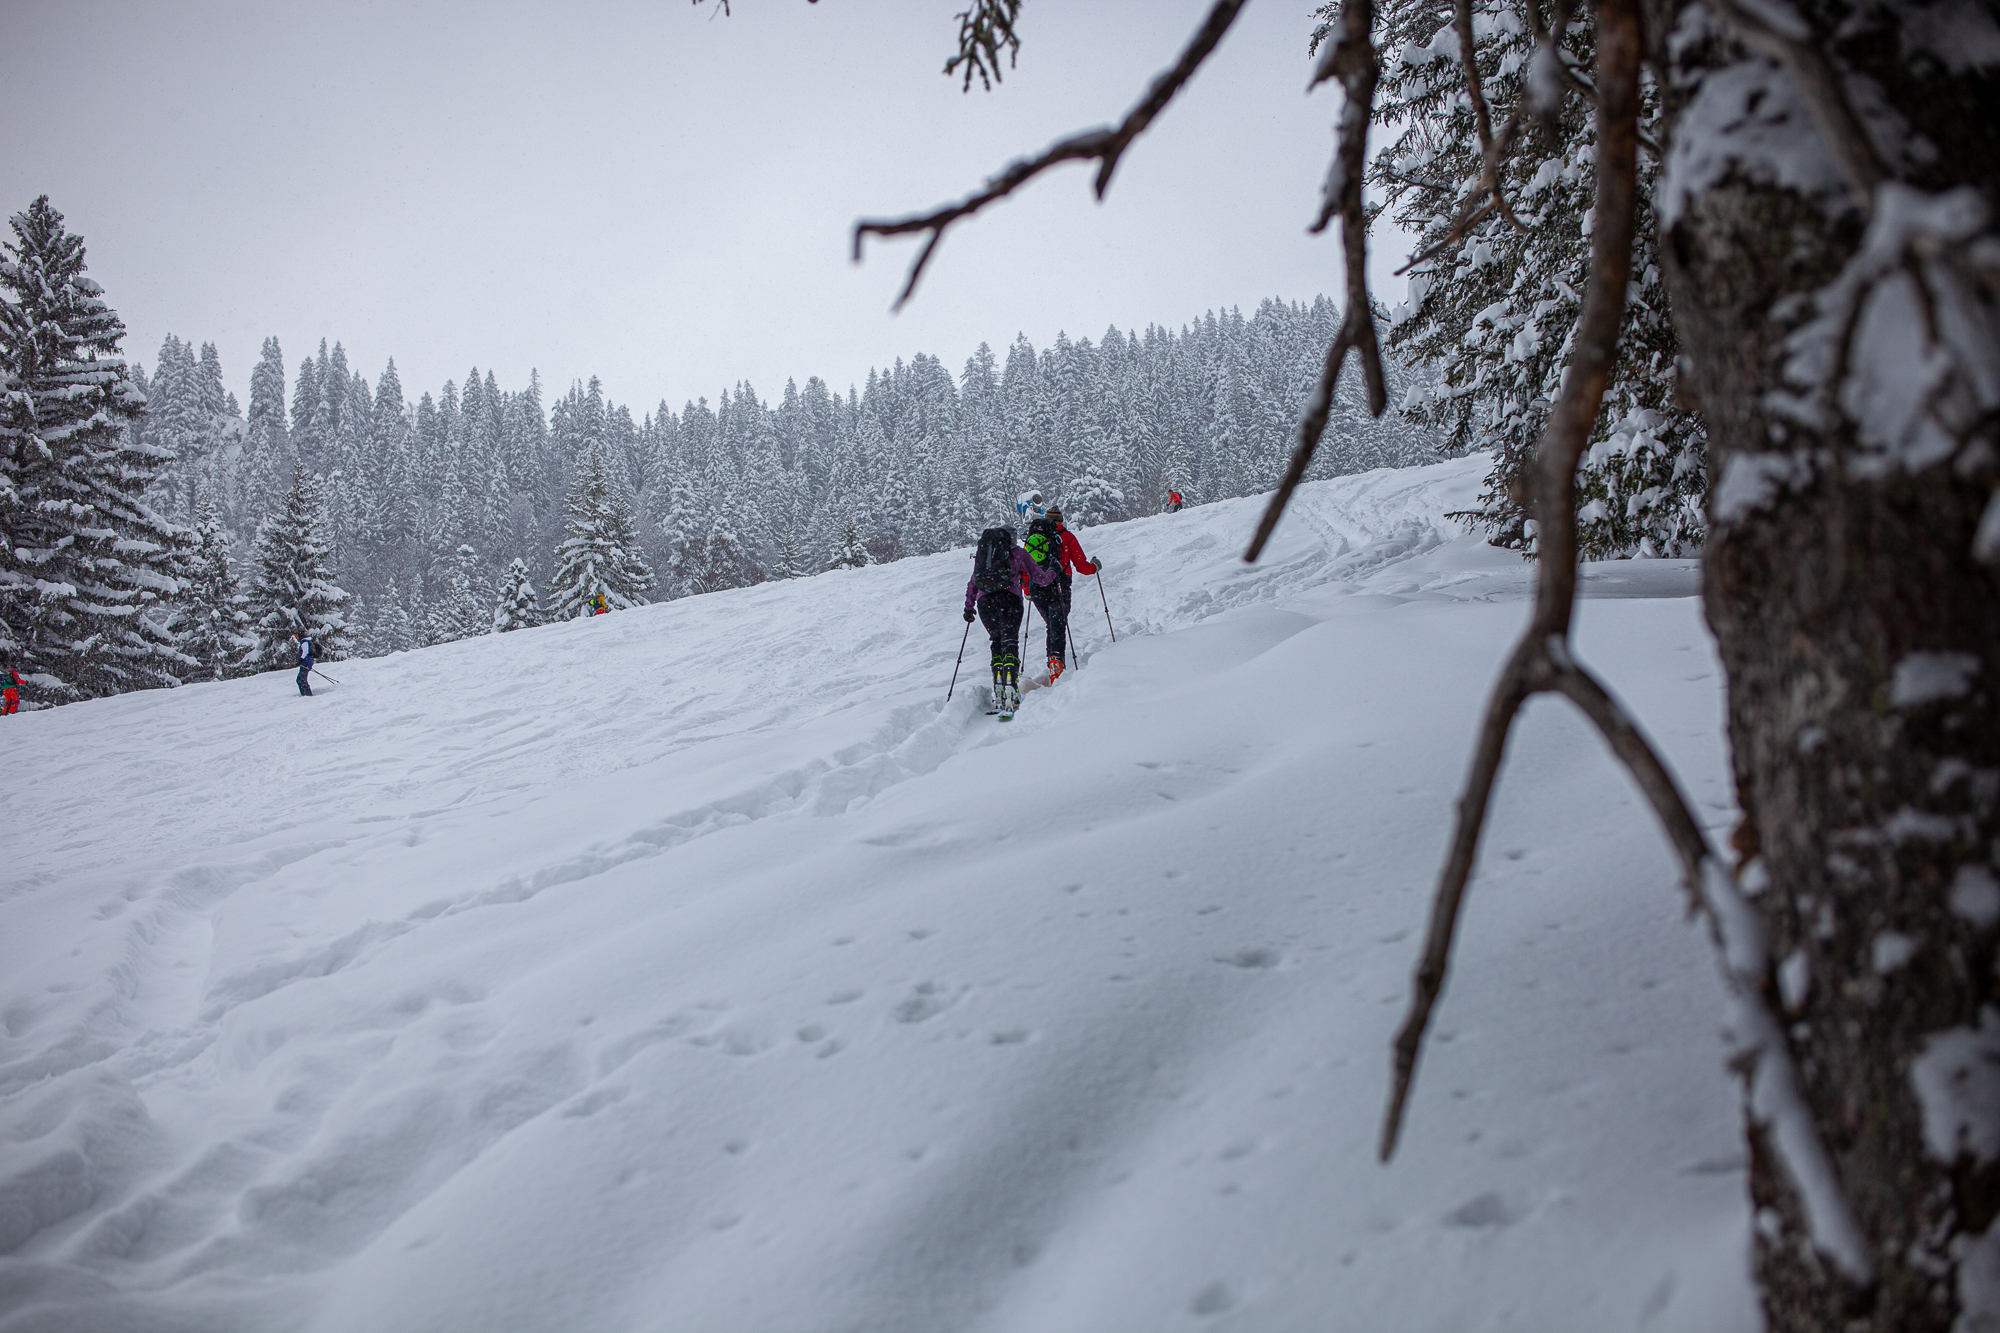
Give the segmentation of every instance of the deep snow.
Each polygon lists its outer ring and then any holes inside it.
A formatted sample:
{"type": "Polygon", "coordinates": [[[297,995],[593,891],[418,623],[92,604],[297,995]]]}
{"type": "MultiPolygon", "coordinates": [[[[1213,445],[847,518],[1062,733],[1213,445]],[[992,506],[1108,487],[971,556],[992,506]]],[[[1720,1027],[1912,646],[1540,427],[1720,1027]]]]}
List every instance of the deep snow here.
{"type": "MultiPolygon", "coordinates": [[[[1534,703],[1512,747],[1450,982],[1394,1163],[1372,1157],[1394,1034],[1485,687],[1526,615],[1529,570],[1442,517],[1473,499],[1485,459],[1308,485],[1260,565],[1238,560],[1258,499],[1085,531],[1120,631],[1112,647],[1092,581],[1079,582],[1074,625],[1088,662],[1002,725],[983,715],[979,631],[948,706],[964,551],[329,667],[341,684],[301,700],[286,672],[8,717],[0,962],[0,1330],[616,1331],[1699,1330],[1757,1329],[1736,1096],[1716,1031],[1722,991],[1660,835],[1584,723],[1556,701],[1534,703]]],[[[1730,822],[1718,674],[1688,562],[1630,562],[1587,571],[1580,650],[1635,709],[1714,828],[1730,822]]]]}

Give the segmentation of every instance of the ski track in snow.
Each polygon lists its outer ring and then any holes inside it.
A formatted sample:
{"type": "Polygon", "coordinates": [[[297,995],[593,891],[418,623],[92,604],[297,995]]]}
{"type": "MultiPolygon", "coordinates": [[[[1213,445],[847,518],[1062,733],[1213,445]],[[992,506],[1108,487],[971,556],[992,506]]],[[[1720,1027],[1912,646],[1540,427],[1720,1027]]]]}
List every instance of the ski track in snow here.
{"type": "MultiPolygon", "coordinates": [[[[0,723],[11,777],[0,892],[0,1330],[485,1330],[1756,1329],[1735,1099],[1713,1031],[1720,994],[1698,932],[1681,923],[1672,863],[1640,804],[1578,718],[1538,700],[1514,743],[1399,1160],[1379,1168],[1371,1155],[1394,1032],[1484,690],[1525,615],[1530,567],[1465,536],[1442,514],[1469,505],[1485,469],[1484,457],[1307,485],[1257,567],[1238,559],[1261,497],[1085,531],[1120,635],[1111,645],[1095,580],[1078,580],[1071,623],[1083,661],[1003,728],[983,714],[986,645],[976,624],[949,704],[965,551],[328,667],[340,682],[299,700],[286,673],[98,701],[0,723]]],[[[1714,827],[1730,821],[1718,679],[1689,561],[1588,569],[1581,651],[1634,704],[1714,827]]]]}

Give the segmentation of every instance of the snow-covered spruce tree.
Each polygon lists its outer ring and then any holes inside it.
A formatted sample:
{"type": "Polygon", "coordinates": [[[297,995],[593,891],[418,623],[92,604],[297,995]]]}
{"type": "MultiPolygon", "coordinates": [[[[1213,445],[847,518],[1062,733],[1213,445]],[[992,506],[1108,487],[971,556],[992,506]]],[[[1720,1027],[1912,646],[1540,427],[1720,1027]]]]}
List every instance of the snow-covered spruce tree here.
{"type": "Polygon", "coordinates": [[[181,595],[177,601],[172,625],[181,651],[193,660],[188,680],[220,680],[240,673],[246,658],[256,645],[245,596],[238,590],[232,566],[231,542],[212,503],[204,503],[183,558],[181,595]]]}
{"type": "Polygon", "coordinates": [[[256,643],[249,661],[253,671],[287,667],[294,661],[293,632],[304,632],[313,639],[320,660],[337,660],[345,654],[347,631],[345,612],[348,594],[337,585],[318,477],[297,471],[280,512],[260,523],[252,550],[253,571],[248,603],[256,643]]]}
{"type": "Polygon", "coordinates": [[[442,643],[491,632],[492,625],[480,585],[479,558],[473,546],[462,544],[455,551],[442,588],[430,607],[430,642],[442,643]]]}
{"type": "Polygon", "coordinates": [[[611,476],[601,450],[590,449],[579,463],[577,478],[569,498],[563,540],[556,550],[556,570],[550,590],[550,612],[553,619],[573,619],[584,615],[594,596],[603,595],[611,609],[620,610],[640,605],[653,585],[653,575],[640,555],[629,502],[622,486],[611,476]]]}
{"type": "Polygon", "coordinates": [[[26,703],[50,704],[175,683],[189,660],[175,648],[161,609],[176,592],[177,532],[140,499],[167,460],[128,428],[144,407],[118,348],[125,329],[85,270],[83,241],[65,230],[62,216],[42,197],[10,220],[14,240],[0,245],[0,642],[28,684],[26,703]]]}
{"type": "Polygon", "coordinates": [[[811,572],[808,567],[805,554],[805,535],[800,528],[788,525],[778,530],[774,537],[775,547],[775,563],[770,576],[775,579],[793,579],[807,576],[811,572]]]}
{"type": "Polygon", "coordinates": [[[367,598],[362,594],[350,593],[348,602],[343,608],[343,615],[346,622],[345,655],[350,659],[363,659],[381,656],[383,651],[379,644],[376,619],[367,598]]]}
{"type": "Polygon", "coordinates": [[[867,546],[860,536],[855,521],[849,517],[843,528],[839,544],[828,563],[828,570],[863,567],[871,563],[867,546]]]}
{"type": "Polygon", "coordinates": [[[1066,525],[1073,528],[1087,527],[1114,520],[1125,508],[1124,496],[1117,488],[1100,476],[1090,473],[1072,480],[1065,489],[1060,505],[1066,525]]]}
{"type": "Polygon", "coordinates": [[[377,610],[374,621],[373,646],[379,654],[408,651],[423,645],[413,617],[396,579],[392,575],[384,592],[377,600],[377,610]]]}
{"type": "MultiPolygon", "coordinates": [[[[1477,0],[1468,10],[1481,78],[1482,105],[1468,95],[1454,10],[1433,0],[1391,0],[1382,6],[1378,44],[1385,53],[1375,115],[1399,133],[1375,155],[1368,178],[1424,258],[1412,273],[1408,300],[1392,314],[1387,346],[1437,365],[1437,379],[1413,385],[1401,406],[1411,417],[1445,433],[1454,452],[1491,448],[1494,461],[1475,519],[1499,546],[1534,552],[1533,502],[1526,481],[1535,443],[1556,400],[1587,280],[1596,144],[1589,103],[1575,88],[1589,79],[1595,27],[1591,9],[1578,8],[1562,43],[1562,72],[1551,79],[1557,110],[1551,134],[1521,115],[1499,170],[1499,199],[1473,197],[1469,226],[1464,183],[1483,172],[1482,138],[1505,132],[1510,112],[1525,112],[1539,20],[1515,0],[1477,0]]],[[[1581,543],[1585,558],[1683,554],[1699,549],[1706,479],[1701,420],[1674,402],[1675,341],[1650,207],[1641,202],[1625,335],[1594,443],[1579,477],[1581,543]]],[[[1660,166],[1656,150],[1641,157],[1641,200],[1649,200],[1660,166]]],[[[1641,117],[1649,137],[1660,129],[1658,100],[1648,88],[1641,117]]],[[[1314,45],[1331,33],[1339,5],[1326,4],[1314,45]]]]}
{"type": "Polygon", "coordinates": [[[525,562],[517,556],[503,576],[491,622],[491,632],[498,633],[533,627],[543,622],[538,596],[525,562]]]}
{"type": "Polygon", "coordinates": [[[260,358],[251,375],[250,400],[236,486],[239,502],[238,514],[245,529],[280,506],[287,481],[295,469],[286,432],[285,377],[282,349],[274,336],[263,340],[260,358]]]}

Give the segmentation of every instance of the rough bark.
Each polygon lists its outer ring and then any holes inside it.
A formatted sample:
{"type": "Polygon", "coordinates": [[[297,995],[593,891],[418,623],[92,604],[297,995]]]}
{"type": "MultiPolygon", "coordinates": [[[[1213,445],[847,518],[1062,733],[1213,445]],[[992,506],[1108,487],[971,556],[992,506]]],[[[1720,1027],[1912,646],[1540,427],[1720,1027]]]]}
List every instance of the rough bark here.
{"type": "MultiPolygon", "coordinates": [[[[1876,1259],[1872,1284],[1843,1280],[1809,1242],[1800,1205],[1752,1122],[1749,1183],[1757,1211],[1755,1263],[1773,1333],[1832,1329],[1919,1333],[2000,1328],[2000,1310],[1964,1309],[1959,1268],[2000,1209],[2000,1165],[1969,1143],[1949,1162],[1932,1149],[1911,1066],[1942,1031],[1975,1028],[1996,1001],[1994,920],[1967,907],[1966,885],[1990,884],[2000,861],[2000,571],[1974,558],[1975,531],[1996,487],[1993,414],[1973,428],[1953,457],[1916,470],[1856,468],[1856,425],[1839,412],[1812,426],[1773,405],[1785,384],[1783,344],[1859,245],[1867,203],[1846,190],[1809,197],[1761,173],[1737,168],[1690,197],[1661,244],[1683,354],[1682,385],[1706,415],[1714,479],[1703,595],[1728,678],[1728,727],[1743,823],[1736,838],[1770,938],[1771,956],[1789,970],[1782,990],[1804,1097],[1876,1259]],[[1979,663],[1963,692],[1913,701],[1896,673],[1915,654],[1965,654],[1979,663]],[[1762,455],[1791,470],[1762,505],[1718,505],[1732,463],[1762,455]]],[[[1910,128],[1945,151],[1890,161],[1904,180],[1929,190],[1972,183],[1994,207],[2000,102],[1991,76],[1950,73],[1899,50],[1892,18],[1823,3],[1798,7],[1844,68],[1863,71],[1910,128]]],[[[1686,110],[1696,79],[1743,56],[1691,0],[1651,0],[1654,63],[1671,82],[1670,115],[1686,110]]]]}

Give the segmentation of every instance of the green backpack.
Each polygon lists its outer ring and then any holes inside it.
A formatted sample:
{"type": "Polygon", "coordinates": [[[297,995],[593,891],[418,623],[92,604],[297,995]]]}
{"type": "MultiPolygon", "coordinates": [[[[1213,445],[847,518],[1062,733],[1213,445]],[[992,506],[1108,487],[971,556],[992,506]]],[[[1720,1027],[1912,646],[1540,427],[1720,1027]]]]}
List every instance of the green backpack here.
{"type": "Polygon", "coordinates": [[[1030,525],[1027,537],[1023,544],[1028,556],[1044,568],[1059,569],[1061,554],[1060,535],[1053,522],[1046,519],[1038,519],[1030,525]]]}

